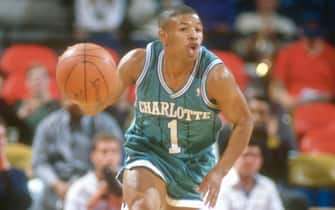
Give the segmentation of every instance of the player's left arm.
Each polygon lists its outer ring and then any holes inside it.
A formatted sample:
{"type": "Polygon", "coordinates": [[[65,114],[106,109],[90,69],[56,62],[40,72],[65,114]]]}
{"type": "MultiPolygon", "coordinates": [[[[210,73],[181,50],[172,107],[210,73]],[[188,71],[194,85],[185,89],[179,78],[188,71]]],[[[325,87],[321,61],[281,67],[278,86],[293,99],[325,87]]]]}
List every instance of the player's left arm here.
{"type": "Polygon", "coordinates": [[[226,119],[234,125],[229,141],[228,146],[220,160],[214,168],[204,179],[199,188],[202,195],[207,195],[204,203],[214,206],[219,192],[222,178],[226,175],[249,142],[250,137],[253,127],[253,121],[248,106],[244,97],[237,85],[232,75],[223,64],[218,64],[209,74],[207,80],[207,94],[209,99],[215,102],[220,110],[224,115],[226,119]]]}

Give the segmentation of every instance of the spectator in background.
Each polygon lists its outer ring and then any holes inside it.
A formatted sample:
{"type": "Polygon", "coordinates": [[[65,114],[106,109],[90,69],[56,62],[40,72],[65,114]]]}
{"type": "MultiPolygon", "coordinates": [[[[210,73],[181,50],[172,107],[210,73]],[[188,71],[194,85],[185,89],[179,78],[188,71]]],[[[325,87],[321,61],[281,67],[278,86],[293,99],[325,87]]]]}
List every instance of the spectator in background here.
{"type": "Polygon", "coordinates": [[[22,170],[16,168],[12,168],[6,156],[6,152],[7,136],[7,131],[6,126],[4,120],[0,117],[0,209],[5,210],[26,210],[30,207],[31,203],[31,198],[28,189],[27,182],[27,178],[25,174],[22,170]]]}
{"type": "Polygon", "coordinates": [[[198,12],[203,24],[204,28],[205,36],[207,37],[204,44],[208,47],[218,49],[230,49],[230,39],[229,35],[233,30],[235,20],[236,12],[236,0],[206,0],[206,3],[202,0],[183,0],[185,4],[191,7],[198,12]]]}
{"type": "Polygon", "coordinates": [[[271,58],[277,48],[287,41],[292,39],[296,34],[297,30],[294,22],[287,18],[280,15],[276,12],[278,5],[278,0],[255,0],[256,6],[256,11],[252,12],[246,12],[242,13],[237,17],[235,25],[236,30],[242,35],[242,39],[240,39],[235,47],[238,52],[246,58],[250,60],[255,60],[262,58],[271,58]]]}
{"type": "Polygon", "coordinates": [[[65,99],[62,102],[63,109],[54,112],[47,117],[38,125],[33,144],[33,172],[37,178],[41,180],[45,186],[42,200],[41,209],[53,210],[61,207],[65,195],[71,182],[84,174],[90,169],[89,158],[89,152],[92,144],[91,140],[94,134],[98,132],[102,132],[109,133],[116,136],[122,140],[122,132],[115,120],[105,112],[92,117],[84,116],[78,106],[65,99]]]}
{"type": "Polygon", "coordinates": [[[48,71],[45,66],[39,65],[33,65],[29,67],[29,68],[26,74],[26,86],[29,93],[29,97],[21,101],[17,105],[17,116],[22,120],[28,125],[31,132],[34,133],[37,126],[39,122],[51,112],[54,111],[60,107],[58,100],[53,99],[50,92],[49,87],[50,80],[49,76],[48,71]]]}
{"type": "MultiPolygon", "coordinates": [[[[288,177],[288,160],[289,156],[297,152],[297,148],[296,139],[293,131],[292,126],[286,113],[275,110],[275,106],[269,102],[269,98],[265,96],[265,93],[257,88],[253,87],[249,87],[246,91],[248,102],[254,121],[254,129],[252,135],[252,139],[257,139],[259,145],[262,150],[263,163],[261,168],[259,169],[260,173],[274,180],[277,185],[282,200],[286,210],[308,210],[307,198],[301,193],[289,188],[288,177]]],[[[220,147],[223,151],[228,140],[230,127],[226,126],[224,129],[222,138],[220,140],[224,145],[220,147]]]]}
{"type": "Polygon", "coordinates": [[[10,106],[2,96],[2,91],[3,85],[5,81],[6,75],[3,71],[0,70],[0,117],[1,117],[6,121],[7,125],[17,130],[18,134],[18,139],[14,139],[19,141],[28,145],[31,145],[32,133],[27,124],[22,120],[18,118],[15,111],[12,106],[10,106]]]}
{"type": "Polygon", "coordinates": [[[234,168],[237,172],[237,179],[232,179],[231,184],[222,185],[217,203],[214,209],[219,210],[284,210],[279,194],[274,183],[268,178],[259,174],[263,159],[261,146],[262,142],[257,139],[252,137],[247,147],[235,163],[234,168]]]}
{"type": "MultiPolygon", "coordinates": [[[[260,141],[264,142],[263,154],[264,162],[261,169],[261,173],[272,178],[279,183],[287,184],[288,168],[288,158],[289,154],[295,152],[297,149],[296,140],[291,125],[286,116],[281,113],[275,113],[271,105],[268,101],[268,98],[259,92],[252,95],[247,96],[248,102],[254,121],[254,128],[252,136],[260,141]]],[[[219,140],[223,146],[218,147],[221,149],[220,154],[223,153],[228,143],[228,139],[230,134],[231,126],[226,125],[222,134],[222,138],[219,140]]]]}
{"type": "Polygon", "coordinates": [[[322,30],[317,20],[311,20],[306,20],[304,27],[304,35],[297,41],[284,48],[281,49],[276,57],[272,73],[273,82],[272,85],[272,95],[274,99],[286,109],[291,110],[300,105],[305,104],[319,102],[330,103],[333,99],[335,95],[335,49],[325,42],[322,37],[322,30]]]}
{"type": "Polygon", "coordinates": [[[127,24],[129,28],[129,37],[131,44],[137,47],[145,47],[147,43],[154,40],[158,38],[158,27],[157,18],[161,11],[167,8],[175,6],[181,4],[182,0],[140,0],[142,1],[134,0],[129,0],[129,6],[127,12],[127,24]]]}
{"type": "Polygon", "coordinates": [[[121,140],[109,134],[98,133],[93,139],[93,143],[90,158],[93,164],[94,169],[73,183],[69,189],[66,197],[64,210],[120,210],[121,208],[122,199],[121,186],[116,182],[115,176],[121,166],[122,156],[121,140]]]}
{"type": "Polygon", "coordinates": [[[119,34],[121,25],[124,20],[126,8],[126,0],[75,0],[74,3],[75,29],[75,36],[81,41],[90,41],[98,44],[116,49],[119,53],[122,52],[122,46],[120,43],[120,39],[119,34]]]}

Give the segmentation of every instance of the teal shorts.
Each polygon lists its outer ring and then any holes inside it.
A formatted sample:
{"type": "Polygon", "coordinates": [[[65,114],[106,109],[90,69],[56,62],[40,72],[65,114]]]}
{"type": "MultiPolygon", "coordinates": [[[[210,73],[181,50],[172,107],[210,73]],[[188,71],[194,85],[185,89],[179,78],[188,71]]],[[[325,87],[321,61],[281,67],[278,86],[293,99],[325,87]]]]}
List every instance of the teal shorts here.
{"type": "Polygon", "coordinates": [[[203,204],[201,196],[196,190],[204,177],[214,165],[216,161],[212,146],[198,154],[191,156],[193,157],[182,158],[169,154],[159,155],[152,151],[136,151],[126,148],[126,152],[127,156],[125,166],[120,171],[117,177],[122,183],[122,174],[125,169],[130,169],[138,167],[144,167],[152,171],[156,175],[160,177],[166,184],[167,188],[167,203],[172,206],[179,207],[198,208],[202,208],[203,204]]]}

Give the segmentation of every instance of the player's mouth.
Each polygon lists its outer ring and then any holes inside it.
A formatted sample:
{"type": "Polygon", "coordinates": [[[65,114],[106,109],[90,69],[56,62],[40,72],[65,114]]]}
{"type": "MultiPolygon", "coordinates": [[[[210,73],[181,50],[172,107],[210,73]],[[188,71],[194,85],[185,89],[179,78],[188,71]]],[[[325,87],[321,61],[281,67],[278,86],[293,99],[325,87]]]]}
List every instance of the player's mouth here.
{"type": "Polygon", "coordinates": [[[199,50],[199,44],[195,43],[191,43],[187,45],[187,48],[190,56],[192,56],[192,57],[197,55],[199,50]]]}

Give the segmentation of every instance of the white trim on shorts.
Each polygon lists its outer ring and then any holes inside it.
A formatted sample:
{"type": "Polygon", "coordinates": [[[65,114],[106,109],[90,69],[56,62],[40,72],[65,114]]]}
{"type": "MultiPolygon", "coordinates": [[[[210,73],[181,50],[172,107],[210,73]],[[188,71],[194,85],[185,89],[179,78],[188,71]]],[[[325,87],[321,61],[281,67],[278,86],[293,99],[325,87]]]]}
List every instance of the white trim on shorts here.
{"type": "MultiPolygon", "coordinates": [[[[204,206],[203,202],[199,200],[177,199],[172,198],[167,195],[166,198],[166,202],[171,206],[178,207],[197,208],[203,208],[204,206]]],[[[136,160],[130,163],[125,166],[126,169],[131,169],[137,167],[143,167],[147,168],[152,171],[155,175],[159,176],[166,184],[166,180],[162,172],[148,160],[136,160]]]]}

